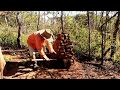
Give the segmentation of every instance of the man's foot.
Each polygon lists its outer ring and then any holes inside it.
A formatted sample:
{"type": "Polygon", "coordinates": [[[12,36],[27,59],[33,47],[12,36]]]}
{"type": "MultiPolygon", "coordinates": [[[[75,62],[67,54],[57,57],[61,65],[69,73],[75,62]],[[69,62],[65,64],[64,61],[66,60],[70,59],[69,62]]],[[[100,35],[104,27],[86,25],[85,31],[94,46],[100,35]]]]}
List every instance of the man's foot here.
{"type": "Polygon", "coordinates": [[[33,69],[34,70],[36,70],[40,67],[36,64],[38,63],[35,63],[33,69]]]}

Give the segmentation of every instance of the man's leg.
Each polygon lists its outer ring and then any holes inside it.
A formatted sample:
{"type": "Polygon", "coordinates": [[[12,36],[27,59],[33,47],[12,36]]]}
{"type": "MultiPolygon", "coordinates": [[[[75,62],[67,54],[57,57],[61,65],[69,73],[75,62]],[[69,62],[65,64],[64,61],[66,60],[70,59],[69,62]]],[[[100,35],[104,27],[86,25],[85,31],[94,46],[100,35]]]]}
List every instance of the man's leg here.
{"type": "Polygon", "coordinates": [[[28,46],[30,54],[30,57],[32,60],[33,56],[33,52],[35,52],[35,50],[30,46],[28,46]]]}
{"type": "MultiPolygon", "coordinates": [[[[30,46],[28,46],[30,53],[30,57],[32,59],[30,60],[35,59],[35,50],[30,46]],[[34,58],[33,56],[34,54],[34,58]]],[[[36,60],[35,63],[34,62],[33,67],[34,69],[38,67],[36,60]]]]}

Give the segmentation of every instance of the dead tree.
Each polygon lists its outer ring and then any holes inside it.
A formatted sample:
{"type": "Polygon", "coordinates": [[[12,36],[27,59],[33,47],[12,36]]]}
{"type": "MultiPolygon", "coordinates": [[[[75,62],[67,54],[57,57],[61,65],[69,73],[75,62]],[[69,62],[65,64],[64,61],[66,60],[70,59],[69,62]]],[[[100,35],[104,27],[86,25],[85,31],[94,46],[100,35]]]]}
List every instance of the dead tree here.
{"type": "Polygon", "coordinates": [[[118,14],[117,19],[115,23],[115,29],[113,33],[113,38],[111,48],[111,55],[110,56],[112,61],[113,59],[113,57],[116,51],[116,39],[117,33],[119,30],[120,18],[120,11],[118,11],[118,14]]]}
{"type": "Polygon", "coordinates": [[[18,25],[18,33],[17,42],[18,48],[21,48],[21,43],[20,39],[23,31],[24,31],[24,24],[20,13],[19,10],[16,14],[16,18],[18,25]]]}

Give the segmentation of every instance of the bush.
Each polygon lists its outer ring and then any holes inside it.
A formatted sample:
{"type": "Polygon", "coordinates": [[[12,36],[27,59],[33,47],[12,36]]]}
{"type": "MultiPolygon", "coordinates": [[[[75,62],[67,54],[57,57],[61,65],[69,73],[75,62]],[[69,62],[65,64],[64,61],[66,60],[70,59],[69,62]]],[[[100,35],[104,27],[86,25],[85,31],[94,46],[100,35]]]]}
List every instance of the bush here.
{"type": "Polygon", "coordinates": [[[0,34],[0,42],[1,46],[2,46],[6,47],[4,46],[10,47],[14,47],[12,46],[16,47],[17,43],[16,38],[17,38],[17,34],[16,34],[12,32],[8,31],[7,27],[4,31],[3,33],[3,30],[0,34]]]}
{"type": "MultiPolygon", "coordinates": [[[[5,29],[1,31],[0,34],[0,45],[4,47],[15,48],[13,49],[17,48],[17,32],[13,31],[13,28],[11,31],[10,27],[8,31],[8,28],[3,28],[5,29]]],[[[22,34],[21,39],[21,45],[22,47],[26,47],[27,46],[26,41],[27,35],[22,34]]]]}

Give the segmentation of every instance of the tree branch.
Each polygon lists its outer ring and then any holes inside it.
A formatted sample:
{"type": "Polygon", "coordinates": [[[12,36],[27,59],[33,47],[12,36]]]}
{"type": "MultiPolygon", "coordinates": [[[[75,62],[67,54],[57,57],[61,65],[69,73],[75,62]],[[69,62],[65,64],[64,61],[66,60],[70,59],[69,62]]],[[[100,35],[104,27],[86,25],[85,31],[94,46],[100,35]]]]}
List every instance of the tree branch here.
{"type": "Polygon", "coordinates": [[[119,13],[117,11],[113,16],[109,18],[106,22],[101,25],[100,28],[101,28],[108,22],[119,13]]]}

